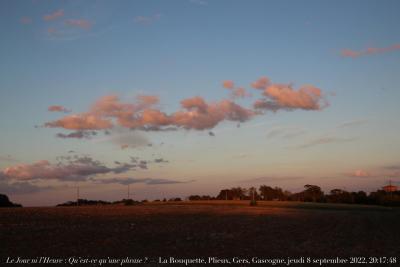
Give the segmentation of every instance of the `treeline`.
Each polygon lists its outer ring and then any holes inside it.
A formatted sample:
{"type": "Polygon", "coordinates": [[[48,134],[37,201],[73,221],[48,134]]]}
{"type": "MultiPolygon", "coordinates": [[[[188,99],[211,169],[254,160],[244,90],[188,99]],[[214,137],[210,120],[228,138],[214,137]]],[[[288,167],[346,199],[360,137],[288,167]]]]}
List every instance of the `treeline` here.
{"type": "Polygon", "coordinates": [[[303,191],[296,193],[292,193],[281,188],[262,185],[257,189],[254,187],[247,188],[238,187],[234,187],[230,189],[223,189],[215,198],[207,195],[200,196],[198,195],[192,195],[187,198],[192,201],[199,200],[259,200],[272,201],[270,200],[287,201],[316,202],[325,203],[335,203],[358,204],[378,205],[395,206],[400,206],[400,191],[388,192],[381,190],[374,191],[368,194],[364,191],[350,192],[340,189],[333,189],[327,194],[324,193],[319,186],[306,184],[303,191]]]}
{"type": "Polygon", "coordinates": [[[22,207],[22,205],[18,204],[16,204],[10,201],[7,195],[3,194],[0,194],[0,207],[22,207]]]}
{"type": "MultiPolygon", "coordinates": [[[[124,199],[116,201],[111,202],[100,200],[95,200],[79,199],[76,201],[68,201],[64,203],[55,205],[59,207],[78,206],[85,206],[106,205],[124,205],[128,206],[133,205],[137,205],[150,202],[146,199],[139,201],[131,199],[124,199]]],[[[182,201],[182,199],[178,197],[174,197],[176,198],[171,198],[167,200],[165,197],[163,200],[157,199],[153,201],[155,202],[173,202],[182,201]]]]}

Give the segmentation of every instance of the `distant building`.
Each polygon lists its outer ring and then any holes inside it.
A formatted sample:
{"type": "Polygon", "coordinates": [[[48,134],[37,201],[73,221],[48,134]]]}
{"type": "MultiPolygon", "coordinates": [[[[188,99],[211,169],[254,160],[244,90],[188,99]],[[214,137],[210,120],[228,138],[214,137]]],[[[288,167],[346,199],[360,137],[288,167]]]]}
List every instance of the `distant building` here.
{"type": "Polygon", "coordinates": [[[385,186],[382,188],[382,189],[387,192],[393,192],[398,191],[398,187],[390,184],[385,186]]]}

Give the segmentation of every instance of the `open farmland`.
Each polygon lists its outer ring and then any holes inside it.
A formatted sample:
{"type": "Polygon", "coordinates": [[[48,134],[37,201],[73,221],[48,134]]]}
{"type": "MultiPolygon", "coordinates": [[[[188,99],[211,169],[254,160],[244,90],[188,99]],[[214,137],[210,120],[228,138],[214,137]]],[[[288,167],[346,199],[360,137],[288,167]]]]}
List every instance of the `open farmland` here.
{"type": "Polygon", "coordinates": [[[102,257],[106,256],[121,257],[131,256],[154,257],[164,256],[189,257],[216,257],[254,256],[285,257],[308,256],[315,257],[358,256],[398,256],[400,252],[399,210],[381,207],[349,205],[316,204],[285,202],[260,202],[254,207],[248,206],[248,201],[200,201],[196,202],[152,203],[135,206],[52,207],[48,208],[8,208],[0,209],[0,257],[3,261],[10,256],[34,257],[45,256],[59,257],[80,256],[102,257]]]}

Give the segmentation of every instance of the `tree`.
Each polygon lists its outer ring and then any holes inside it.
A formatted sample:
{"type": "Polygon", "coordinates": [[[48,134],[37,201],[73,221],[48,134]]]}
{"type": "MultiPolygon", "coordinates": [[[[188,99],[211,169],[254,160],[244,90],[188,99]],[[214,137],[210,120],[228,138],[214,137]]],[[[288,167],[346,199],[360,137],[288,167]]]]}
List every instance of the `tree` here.
{"type": "Polygon", "coordinates": [[[324,200],[324,194],[319,186],[307,184],[307,185],[304,186],[305,190],[303,191],[304,195],[304,201],[313,202],[323,202],[324,200]]]}

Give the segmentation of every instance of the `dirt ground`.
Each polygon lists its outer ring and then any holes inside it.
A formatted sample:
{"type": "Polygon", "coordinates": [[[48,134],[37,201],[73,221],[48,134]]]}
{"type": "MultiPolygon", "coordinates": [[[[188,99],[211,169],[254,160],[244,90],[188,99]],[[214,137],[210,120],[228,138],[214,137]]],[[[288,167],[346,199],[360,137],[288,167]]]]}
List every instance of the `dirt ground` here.
{"type": "Polygon", "coordinates": [[[87,257],[168,257],[254,257],[292,257],[309,256],[313,257],[382,256],[400,256],[400,213],[398,209],[393,209],[376,207],[321,204],[317,205],[309,204],[278,202],[261,202],[255,207],[249,207],[248,202],[200,201],[199,202],[151,203],[135,206],[54,207],[46,208],[0,208],[0,260],[4,263],[8,257],[38,257],[42,256],[61,257],[78,256],[87,257]]]}

